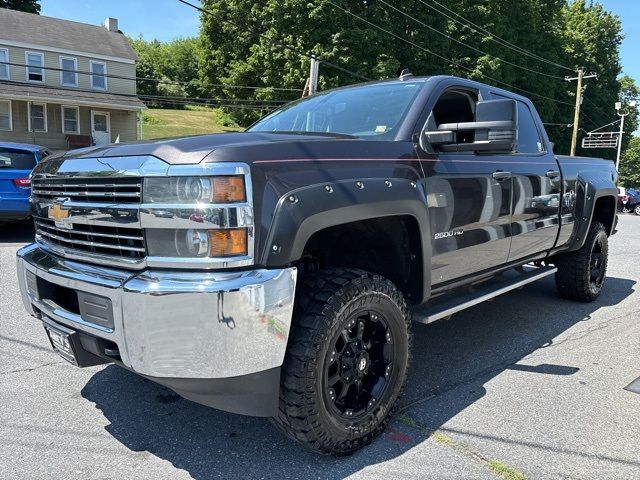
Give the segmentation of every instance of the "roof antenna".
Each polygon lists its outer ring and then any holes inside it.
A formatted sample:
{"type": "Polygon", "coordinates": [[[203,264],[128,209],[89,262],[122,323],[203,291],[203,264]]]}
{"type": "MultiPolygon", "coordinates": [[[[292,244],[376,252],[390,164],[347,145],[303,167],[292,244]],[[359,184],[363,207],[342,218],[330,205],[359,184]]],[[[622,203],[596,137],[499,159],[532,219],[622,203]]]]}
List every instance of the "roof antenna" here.
{"type": "Polygon", "coordinates": [[[409,69],[407,68],[402,68],[400,69],[399,78],[400,81],[404,81],[408,78],[413,77],[413,75],[409,69]]]}

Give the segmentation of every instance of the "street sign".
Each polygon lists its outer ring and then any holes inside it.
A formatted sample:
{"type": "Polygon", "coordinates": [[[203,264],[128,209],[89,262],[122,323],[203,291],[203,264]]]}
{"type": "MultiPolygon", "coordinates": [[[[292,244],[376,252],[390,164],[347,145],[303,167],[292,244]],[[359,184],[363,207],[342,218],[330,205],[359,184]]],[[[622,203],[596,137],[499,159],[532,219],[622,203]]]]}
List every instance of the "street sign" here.
{"type": "Polygon", "coordinates": [[[586,149],[589,148],[617,148],[620,135],[620,132],[589,132],[586,136],[582,138],[582,148],[586,149]]]}

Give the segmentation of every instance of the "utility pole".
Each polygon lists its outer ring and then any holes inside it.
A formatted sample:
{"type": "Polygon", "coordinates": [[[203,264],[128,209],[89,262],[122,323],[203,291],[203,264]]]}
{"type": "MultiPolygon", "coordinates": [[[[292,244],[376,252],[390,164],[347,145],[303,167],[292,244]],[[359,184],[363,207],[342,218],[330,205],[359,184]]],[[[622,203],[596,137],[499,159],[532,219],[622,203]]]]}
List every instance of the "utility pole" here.
{"type": "Polygon", "coordinates": [[[308,78],[306,80],[304,88],[302,93],[302,97],[310,96],[317,93],[317,88],[319,65],[319,61],[312,56],[310,59],[310,69],[308,78]]]}
{"type": "MultiPolygon", "coordinates": [[[[624,130],[624,122],[625,118],[630,112],[625,113],[621,113],[622,106],[622,102],[616,102],[615,106],[617,114],[621,117],[620,124],[620,129],[619,133],[617,150],[616,165],[616,170],[619,170],[619,165],[621,153],[622,141],[624,130]]],[[[634,108],[636,107],[636,102],[637,101],[633,100],[629,103],[629,107],[634,108]]]]}
{"type": "Polygon", "coordinates": [[[582,104],[583,84],[583,79],[593,78],[597,79],[597,75],[592,73],[593,74],[585,75],[584,67],[580,67],[577,72],[579,76],[575,77],[565,77],[565,80],[571,82],[577,79],[576,99],[574,115],[573,129],[571,147],[570,156],[575,156],[577,141],[577,136],[579,128],[580,109],[582,104]]]}
{"type": "Polygon", "coordinates": [[[309,89],[308,94],[313,95],[317,92],[317,88],[319,68],[319,62],[315,57],[311,57],[310,65],[309,84],[309,89]]]}

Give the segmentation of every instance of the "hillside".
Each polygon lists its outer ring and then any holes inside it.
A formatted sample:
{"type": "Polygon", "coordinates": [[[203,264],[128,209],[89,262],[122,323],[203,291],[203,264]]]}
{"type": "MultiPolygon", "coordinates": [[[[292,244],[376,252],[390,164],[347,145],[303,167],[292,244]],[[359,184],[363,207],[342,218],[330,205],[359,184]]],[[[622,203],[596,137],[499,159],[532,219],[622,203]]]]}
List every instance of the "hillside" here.
{"type": "Polygon", "coordinates": [[[161,109],[149,109],[144,111],[143,124],[143,139],[151,139],[224,132],[243,130],[221,110],[201,107],[193,107],[183,110],[161,109]]]}

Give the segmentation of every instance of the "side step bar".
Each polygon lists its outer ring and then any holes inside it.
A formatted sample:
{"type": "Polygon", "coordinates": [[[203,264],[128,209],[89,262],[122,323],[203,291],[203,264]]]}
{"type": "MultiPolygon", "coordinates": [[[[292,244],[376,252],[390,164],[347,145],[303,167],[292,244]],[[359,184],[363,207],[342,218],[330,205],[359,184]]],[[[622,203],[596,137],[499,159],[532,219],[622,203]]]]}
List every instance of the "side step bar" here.
{"type": "Polygon", "coordinates": [[[496,297],[503,294],[553,274],[558,270],[553,266],[546,267],[536,268],[506,279],[493,282],[491,281],[479,286],[469,293],[457,295],[444,295],[442,301],[435,300],[434,302],[418,307],[412,311],[412,320],[421,323],[427,324],[450,316],[453,314],[496,297]]]}

